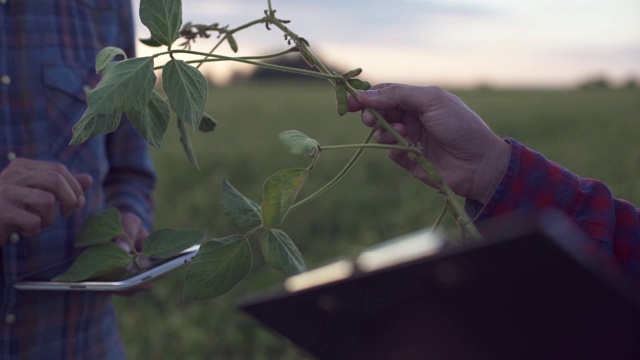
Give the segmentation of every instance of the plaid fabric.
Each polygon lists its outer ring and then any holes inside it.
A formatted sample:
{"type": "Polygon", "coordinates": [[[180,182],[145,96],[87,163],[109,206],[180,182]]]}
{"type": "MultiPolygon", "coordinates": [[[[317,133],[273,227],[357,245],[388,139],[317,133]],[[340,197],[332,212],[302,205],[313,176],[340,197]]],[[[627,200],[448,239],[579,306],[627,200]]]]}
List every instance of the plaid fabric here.
{"type": "Polygon", "coordinates": [[[527,148],[513,139],[506,139],[511,145],[511,157],[506,173],[489,201],[484,206],[477,202],[468,200],[465,207],[474,221],[481,221],[496,215],[504,214],[523,209],[539,209],[554,207],[566,213],[578,226],[582,228],[593,242],[590,247],[599,248],[619,265],[621,270],[640,285],[640,216],[637,208],[627,201],[614,198],[610,190],[603,183],[593,179],[580,178],[564,168],[546,159],[540,154],[527,148]]]}
{"type": "Polygon", "coordinates": [[[131,211],[139,215],[148,227],[151,223],[151,196],[155,180],[147,146],[126,120],[117,131],[107,136],[92,138],[85,144],[70,147],[71,128],[80,118],[86,107],[84,88],[95,85],[99,79],[94,69],[95,55],[105,46],[118,46],[133,56],[134,40],[131,5],[128,0],[9,0],[0,7],[0,171],[8,165],[7,153],[13,152],[20,157],[63,163],[74,173],[84,172],[93,175],[94,185],[87,195],[87,206],[67,218],[58,217],[56,222],[35,238],[22,238],[16,243],[7,241],[1,249],[2,292],[0,300],[0,359],[119,359],[124,357],[110,296],[95,293],[16,291],[12,285],[21,276],[74,256],[79,252],[73,245],[73,239],[84,218],[108,206],[115,206],[124,211],[131,211]]]}

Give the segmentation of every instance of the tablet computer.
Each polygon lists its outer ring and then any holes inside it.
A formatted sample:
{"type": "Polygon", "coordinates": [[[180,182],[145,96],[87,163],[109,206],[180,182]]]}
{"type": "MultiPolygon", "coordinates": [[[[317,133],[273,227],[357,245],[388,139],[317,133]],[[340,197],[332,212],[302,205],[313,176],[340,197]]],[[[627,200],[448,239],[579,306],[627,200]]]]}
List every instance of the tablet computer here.
{"type": "Polygon", "coordinates": [[[601,359],[605,358],[636,359],[640,351],[640,297],[637,287],[607,269],[606,261],[582,246],[591,243],[562,213],[551,212],[525,213],[493,219],[478,228],[485,237],[485,242],[460,248],[443,248],[397,262],[369,262],[377,266],[363,266],[362,257],[338,262],[298,275],[294,286],[283,286],[240,301],[239,308],[272,330],[287,338],[317,359],[346,360],[411,359],[601,359]],[[320,280],[315,272],[329,274],[320,280]]]}
{"type": "Polygon", "coordinates": [[[142,267],[132,266],[122,269],[94,279],[76,282],[63,282],[51,281],[51,279],[68,269],[72,261],[67,261],[37,272],[27,275],[14,284],[14,287],[21,290],[60,291],[123,291],[153,280],[160,276],[180,267],[190,262],[195,256],[199,248],[199,244],[185,250],[179,254],[168,258],[158,259],[150,259],[147,265],[142,267]]]}

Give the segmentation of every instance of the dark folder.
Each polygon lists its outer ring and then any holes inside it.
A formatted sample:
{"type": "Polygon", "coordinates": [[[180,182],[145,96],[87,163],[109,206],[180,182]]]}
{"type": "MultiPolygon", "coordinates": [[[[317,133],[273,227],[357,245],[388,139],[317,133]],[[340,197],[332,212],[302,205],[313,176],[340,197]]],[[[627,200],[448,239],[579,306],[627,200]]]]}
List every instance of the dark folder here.
{"type": "Polygon", "coordinates": [[[444,248],[436,252],[373,270],[364,271],[355,264],[346,276],[293,291],[282,290],[258,295],[239,304],[239,308],[319,359],[640,359],[640,297],[637,286],[616,273],[613,265],[598,252],[587,249],[589,242],[562,214],[552,211],[533,214],[517,214],[493,220],[479,226],[486,241],[456,249],[444,248]]]}

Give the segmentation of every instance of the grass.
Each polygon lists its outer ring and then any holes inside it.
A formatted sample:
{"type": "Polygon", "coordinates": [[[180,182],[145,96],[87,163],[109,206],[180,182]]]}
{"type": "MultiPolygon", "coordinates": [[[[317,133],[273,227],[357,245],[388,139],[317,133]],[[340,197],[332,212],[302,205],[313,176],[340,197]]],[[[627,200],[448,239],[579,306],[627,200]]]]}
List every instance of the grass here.
{"type": "MultiPolygon", "coordinates": [[[[153,153],[159,175],[156,227],[206,227],[210,237],[220,237],[242,231],[224,218],[219,208],[221,181],[226,178],[243,193],[260,202],[262,180],[279,169],[306,165],[308,160],[288,154],[277,138],[281,131],[292,129],[303,131],[323,144],[359,143],[368,132],[356,114],[338,118],[334,110],[333,92],[330,86],[321,82],[316,85],[269,84],[249,85],[210,90],[209,110],[220,123],[214,134],[194,134],[194,144],[202,169],[198,172],[189,164],[180,147],[174,126],[166,136],[163,151],[153,153]]],[[[508,91],[476,90],[456,93],[501,136],[511,136],[582,176],[598,178],[610,185],[615,195],[640,204],[640,147],[634,145],[640,136],[640,90],[540,91],[528,90],[508,91]]],[[[272,334],[251,319],[235,310],[235,302],[244,296],[278,284],[283,280],[282,274],[264,268],[259,253],[255,253],[254,273],[228,295],[206,302],[182,301],[182,270],[158,281],[153,291],[130,298],[117,298],[117,305],[122,333],[130,359],[306,359],[305,355],[284,339],[272,334]]],[[[300,248],[310,266],[399,235],[431,225],[443,204],[440,196],[406,174],[385,158],[384,151],[367,151],[364,157],[341,183],[317,200],[291,213],[283,227],[300,248]]],[[[300,196],[308,194],[332,177],[350,157],[351,152],[331,152],[323,156],[300,196]]]]}

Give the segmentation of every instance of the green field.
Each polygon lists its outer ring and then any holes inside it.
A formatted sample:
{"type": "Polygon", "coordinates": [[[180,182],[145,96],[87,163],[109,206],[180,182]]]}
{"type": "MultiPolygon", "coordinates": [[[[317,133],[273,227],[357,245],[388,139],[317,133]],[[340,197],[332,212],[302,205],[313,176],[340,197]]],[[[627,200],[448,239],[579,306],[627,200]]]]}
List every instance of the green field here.
{"type": "MultiPolygon", "coordinates": [[[[166,135],[163,150],[153,152],[159,174],[156,227],[198,227],[207,229],[211,238],[243,232],[225,219],[219,208],[221,182],[226,177],[238,190],[260,202],[262,182],[269,175],[282,168],[305,166],[309,160],[289,154],[277,138],[280,131],[291,129],[303,131],[324,145],[360,142],[368,132],[355,114],[340,118],[334,112],[333,91],[329,85],[320,82],[316,85],[268,84],[217,88],[210,91],[209,111],[220,123],[214,134],[195,134],[194,143],[202,171],[194,169],[183,154],[174,128],[166,135]]],[[[455,92],[500,135],[513,137],[582,176],[598,178],[609,184],[615,195],[640,204],[640,145],[640,89],[624,90],[543,91],[533,90],[480,90],[455,92]]],[[[182,300],[182,271],[157,281],[153,292],[117,300],[122,335],[131,359],[305,359],[304,355],[285,340],[271,334],[256,322],[235,310],[235,303],[244,296],[278,284],[284,279],[281,273],[267,269],[261,262],[258,248],[254,247],[255,264],[252,275],[229,294],[207,302],[187,302],[182,300]]],[[[283,227],[299,246],[310,267],[337,256],[350,253],[383,240],[431,225],[442,205],[442,199],[434,191],[411,178],[389,161],[381,151],[368,151],[348,176],[339,184],[319,199],[291,213],[283,227]]],[[[324,154],[300,195],[308,194],[332,177],[350,157],[350,152],[324,154]]]]}

